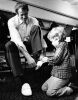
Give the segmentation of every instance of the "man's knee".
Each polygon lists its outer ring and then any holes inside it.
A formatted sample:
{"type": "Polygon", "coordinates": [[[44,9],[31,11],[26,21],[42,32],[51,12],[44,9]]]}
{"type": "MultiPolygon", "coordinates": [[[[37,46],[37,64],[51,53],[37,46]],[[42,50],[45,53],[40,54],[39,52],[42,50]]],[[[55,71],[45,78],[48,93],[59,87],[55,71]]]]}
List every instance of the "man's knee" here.
{"type": "Polygon", "coordinates": [[[10,41],[6,43],[5,46],[7,48],[11,47],[12,43],[11,41],[10,41]]]}
{"type": "Polygon", "coordinates": [[[6,43],[5,46],[6,49],[11,49],[15,47],[13,46],[16,46],[14,42],[10,41],[6,43]]]}
{"type": "Polygon", "coordinates": [[[40,27],[36,25],[34,25],[34,27],[33,25],[31,29],[37,30],[41,28],[40,27]]]}
{"type": "Polygon", "coordinates": [[[36,25],[34,25],[33,27],[32,25],[31,32],[31,33],[35,31],[40,31],[40,27],[36,25]]]}

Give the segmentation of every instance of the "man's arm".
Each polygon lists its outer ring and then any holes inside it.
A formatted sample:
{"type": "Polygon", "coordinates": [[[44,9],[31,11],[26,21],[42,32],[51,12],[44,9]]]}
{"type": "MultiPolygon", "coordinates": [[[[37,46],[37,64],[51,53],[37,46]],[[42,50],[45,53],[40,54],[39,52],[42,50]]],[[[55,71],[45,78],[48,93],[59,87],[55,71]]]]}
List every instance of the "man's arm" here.
{"type": "Polygon", "coordinates": [[[13,20],[10,19],[8,22],[8,27],[10,32],[11,40],[16,44],[19,49],[23,54],[27,60],[29,64],[34,63],[35,63],[34,59],[31,57],[26,48],[22,41],[17,29],[16,28],[14,24],[13,20]]]}
{"type": "Polygon", "coordinates": [[[22,41],[20,36],[18,30],[17,30],[15,25],[13,19],[10,19],[8,22],[8,26],[10,34],[11,40],[12,41],[18,46],[18,45],[21,46],[26,50],[26,48],[22,41]]]}
{"type": "Polygon", "coordinates": [[[33,64],[33,66],[36,66],[36,62],[35,61],[28,52],[28,51],[23,48],[24,47],[19,46],[18,47],[21,51],[27,60],[28,64],[33,64]]]}

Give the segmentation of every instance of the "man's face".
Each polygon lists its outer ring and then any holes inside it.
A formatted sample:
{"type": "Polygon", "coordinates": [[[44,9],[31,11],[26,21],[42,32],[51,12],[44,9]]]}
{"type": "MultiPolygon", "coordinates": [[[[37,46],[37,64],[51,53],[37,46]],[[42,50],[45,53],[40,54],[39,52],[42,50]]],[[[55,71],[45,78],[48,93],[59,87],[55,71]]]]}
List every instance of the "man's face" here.
{"type": "Polygon", "coordinates": [[[20,8],[19,7],[18,12],[19,20],[20,18],[23,22],[27,22],[26,21],[28,17],[28,11],[26,10],[22,10],[22,8],[20,8]]]}

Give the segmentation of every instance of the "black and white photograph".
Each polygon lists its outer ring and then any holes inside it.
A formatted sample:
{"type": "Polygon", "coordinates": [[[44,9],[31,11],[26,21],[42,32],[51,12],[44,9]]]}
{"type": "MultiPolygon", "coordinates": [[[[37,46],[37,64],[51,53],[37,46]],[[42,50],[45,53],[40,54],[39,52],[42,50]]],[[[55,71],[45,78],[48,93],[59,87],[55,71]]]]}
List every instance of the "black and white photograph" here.
{"type": "Polygon", "coordinates": [[[0,0],[0,100],[78,100],[78,0],[0,0]]]}

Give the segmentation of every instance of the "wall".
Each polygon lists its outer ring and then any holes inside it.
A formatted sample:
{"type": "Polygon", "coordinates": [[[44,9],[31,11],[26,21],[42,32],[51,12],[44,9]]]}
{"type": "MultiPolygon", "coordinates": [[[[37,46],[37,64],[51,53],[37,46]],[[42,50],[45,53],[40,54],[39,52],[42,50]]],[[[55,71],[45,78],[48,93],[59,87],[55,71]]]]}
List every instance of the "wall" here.
{"type": "Polygon", "coordinates": [[[55,11],[57,11],[61,13],[65,13],[64,14],[73,16],[78,18],[78,13],[77,12],[78,6],[71,5],[71,4],[63,0],[21,0],[19,1],[23,1],[34,4],[38,6],[40,6],[46,8],[51,9],[55,11]]]}
{"type": "MultiPolygon", "coordinates": [[[[78,7],[77,6],[73,6],[70,4],[66,2],[64,2],[61,0],[19,0],[22,1],[29,3],[27,4],[34,5],[39,7],[41,8],[37,8],[33,6],[29,6],[30,10],[29,15],[30,15],[40,18],[49,20],[54,21],[55,21],[62,23],[69,24],[76,26],[78,22],[78,15],[77,11],[78,7]],[[54,12],[53,12],[51,11],[56,11],[54,12]],[[59,12],[57,13],[56,13],[55,12],[59,12]],[[59,15],[58,13],[60,13],[59,15]],[[43,8],[45,9],[42,9],[43,8]]],[[[0,9],[2,9],[11,11],[15,12],[14,11],[15,2],[14,2],[10,0],[0,0],[0,9]]]]}

